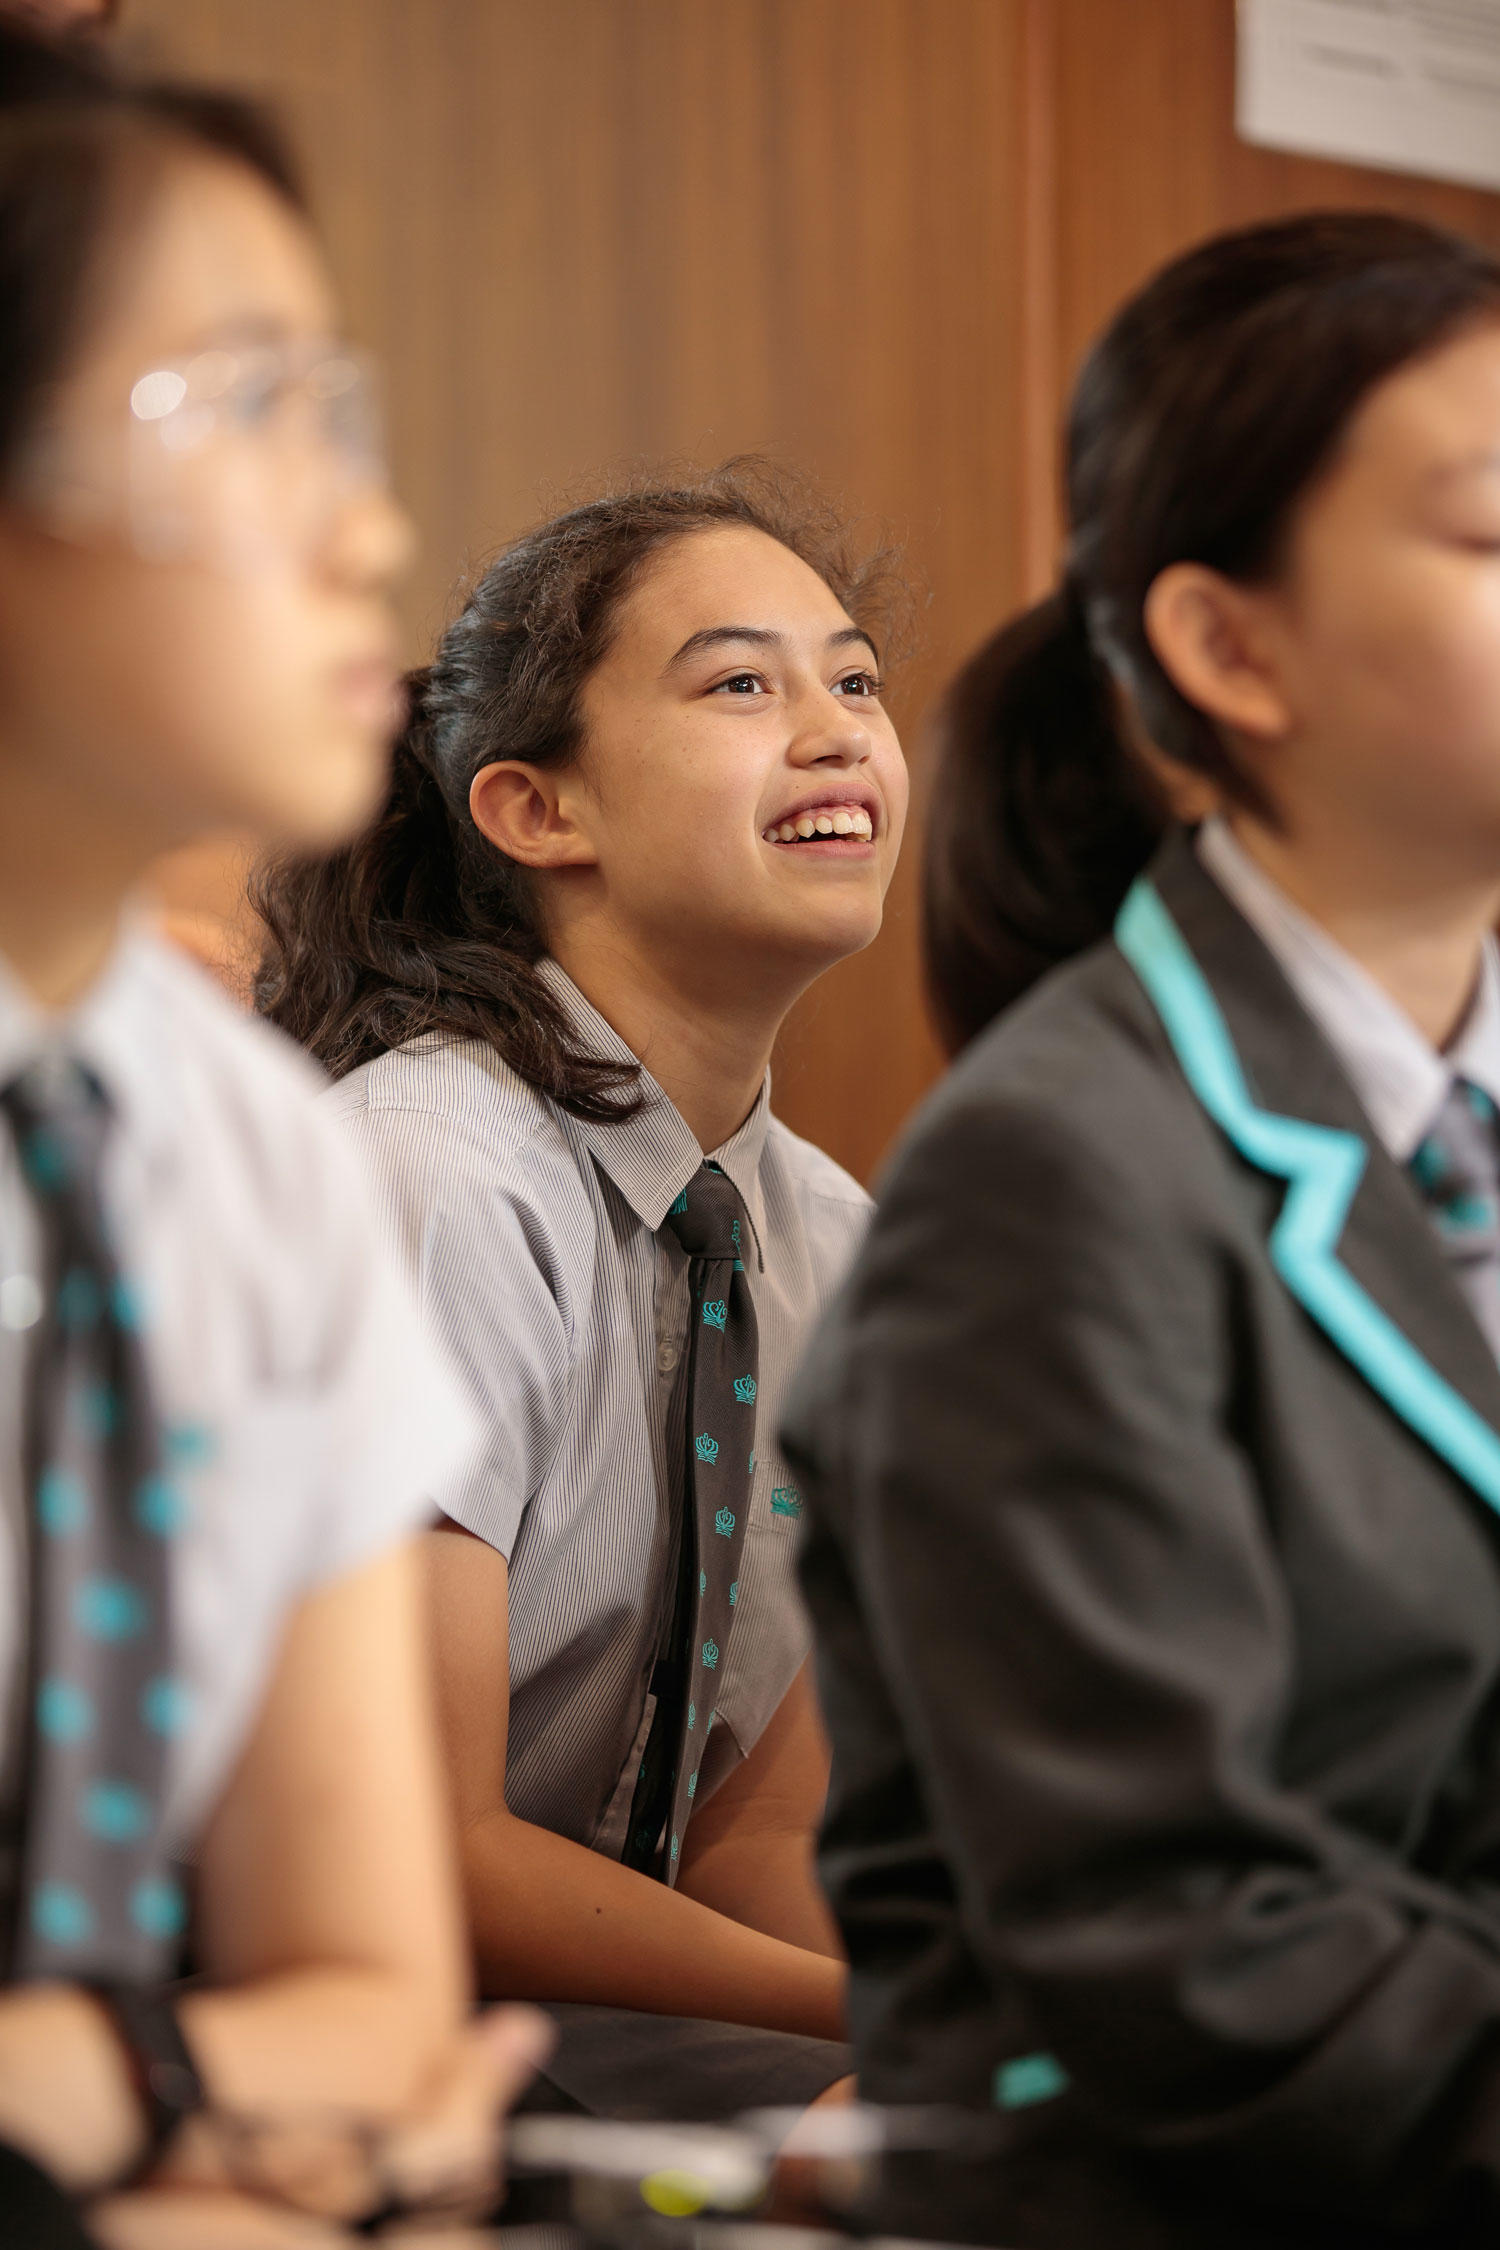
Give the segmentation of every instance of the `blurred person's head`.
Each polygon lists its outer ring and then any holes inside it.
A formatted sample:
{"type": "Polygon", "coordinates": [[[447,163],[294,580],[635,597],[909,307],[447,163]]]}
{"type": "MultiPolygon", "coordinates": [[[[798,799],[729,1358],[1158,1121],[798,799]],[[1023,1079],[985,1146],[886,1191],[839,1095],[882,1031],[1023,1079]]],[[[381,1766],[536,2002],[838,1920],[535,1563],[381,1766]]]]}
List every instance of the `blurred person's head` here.
{"type": "Polygon", "coordinates": [[[929,984],[949,1045],[960,1046],[1050,967],[1101,938],[1167,824],[1218,808],[1289,840],[1342,832],[1351,861],[1399,848],[1415,869],[1500,876],[1500,260],[1416,220],[1337,212],[1281,221],[1213,239],[1169,265],[1121,310],[1089,355],[1074,391],[1067,432],[1068,567],[1058,591],[1002,628],[959,675],[946,703],[925,874],[929,984]]]}
{"type": "Polygon", "coordinates": [[[491,562],[412,691],[412,720],[397,750],[391,796],[368,835],[321,866],[285,864],[267,874],[257,897],[273,938],[260,981],[261,1005],[337,1074],[426,1031],[483,1038],[542,1090],[587,1116],[610,1106],[610,1072],[577,1053],[536,966],[550,952],[566,967],[585,946],[629,962],[670,1007],[673,994],[784,1009],[821,970],[875,938],[904,823],[907,785],[899,744],[881,701],[884,558],[860,564],[828,511],[763,464],[738,463],[690,485],[638,489],[592,502],[542,525],[491,562]]]}
{"type": "Polygon", "coordinates": [[[386,495],[359,422],[360,370],[337,344],[338,318],[294,179],[276,136],[260,114],[229,97],[122,78],[91,45],[55,44],[0,18],[0,788],[0,822],[74,834],[81,865],[92,845],[126,869],[196,835],[226,828],[309,849],[344,838],[377,802],[397,714],[388,583],[405,555],[407,529],[386,495]]]}

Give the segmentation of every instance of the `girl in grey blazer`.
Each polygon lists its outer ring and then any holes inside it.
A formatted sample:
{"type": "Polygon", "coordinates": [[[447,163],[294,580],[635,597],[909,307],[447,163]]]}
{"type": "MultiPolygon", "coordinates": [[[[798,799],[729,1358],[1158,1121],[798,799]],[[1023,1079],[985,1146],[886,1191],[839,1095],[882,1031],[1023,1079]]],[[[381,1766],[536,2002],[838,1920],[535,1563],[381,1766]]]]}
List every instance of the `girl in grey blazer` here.
{"type": "Polygon", "coordinates": [[[1211,242],[1164,270],[1113,322],[1081,375],[1069,429],[1070,552],[1060,591],[1000,633],[955,690],[928,865],[933,987],[955,1045],[973,1040],[892,1167],[871,1243],[815,1346],[788,1415],[785,1443],[810,1507],[804,1570],[836,1760],[822,1858],[852,1960],[851,2016],[867,2095],[972,2107],[986,2155],[891,2188],[885,2224],[1042,2250],[1500,2241],[1500,990],[1491,929],[1500,913],[1500,265],[1474,247],[1395,217],[1345,214],[1291,220],[1211,242]]]}

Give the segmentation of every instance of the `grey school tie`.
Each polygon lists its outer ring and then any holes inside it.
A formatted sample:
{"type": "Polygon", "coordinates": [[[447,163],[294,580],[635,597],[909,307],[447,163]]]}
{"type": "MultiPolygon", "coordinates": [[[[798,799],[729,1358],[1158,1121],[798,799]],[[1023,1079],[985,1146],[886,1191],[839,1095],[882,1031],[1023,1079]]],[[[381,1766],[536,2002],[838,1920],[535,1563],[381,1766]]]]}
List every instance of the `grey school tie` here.
{"type": "Polygon", "coordinates": [[[1410,1160],[1410,1171],[1428,1205],[1430,1216],[1455,1275],[1493,1348],[1500,1352],[1500,1142],[1495,1105],[1480,1088],[1461,1078],[1455,1078],[1429,1131],[1410,1160]]]}
{"type": "Polygon", "coordinates": [[[674,1205],[665,1221],[689,1256],[690,1336],[684,1431],[683,1504],[676,1589],[667,1646],[654,1676],[657,1704],[633,1799],[623,1861],[674,1884],[738,1597],[738,1572],[753,1472],[758,1347],[756,1319],[743,1257],[745,1214],[739,1193],[718,1166],[704,1164],[674,1205]]]}
{"type": "Polygon", "coordinates": [[[179,1498],[162,1462],[160,1429],[137,1331],[143,1308],[115,1263],[100,1202],[100,1167],[111,1118],[102,1087],[76,1063],[49,1057],[0,1091],[40,1224],[43,1305],[28,1339],[32,1351],[25,1451],[31,1579],[27,1729],[11,1977],[150,1981],[169,1972],[184,1906],[161,1846],[167,1743],[185,1719],[185,1694],[170,1669],[169,1562],[179,1498]]]}

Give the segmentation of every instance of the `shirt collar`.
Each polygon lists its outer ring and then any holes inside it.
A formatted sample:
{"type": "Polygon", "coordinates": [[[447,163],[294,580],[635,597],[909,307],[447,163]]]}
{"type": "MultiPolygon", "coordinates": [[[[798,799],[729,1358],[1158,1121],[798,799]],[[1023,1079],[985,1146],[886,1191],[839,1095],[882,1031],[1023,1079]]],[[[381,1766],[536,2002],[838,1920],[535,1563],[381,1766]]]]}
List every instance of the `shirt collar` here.
{"type": "Polygon", "coordinates": [[[1208,819],[1198,831],[1197,848],[1202,863],[1272,952],[1302,1003],[1336,1052],[1383,1146],[1397,1162],[1407,1162],[1434,1121],[1455,1078],[1472,1081],[1500,1107],[1500,952],[1493,937],[1484,939],[1477,987],[1458,1032],[1443,1052],[1436,1050],[1387,992],[1247,855],[1222,816],[1208,819]]]}
{"type": "MultiPolygon", "coordinates": [[[[642,1224],[655,1232],[661,1227],[671,1207],[706,1158],[681,1113],[644,1066],[640,1064],[640,1105],[633,1115],[618,1122],[571,1121],[601,1171],[610,1179],[642,1224]]],[[[745,1202],[758,1242],[762,1231],[758,1175],[769,1123],[770,1073],[745,1121],[723,1145],[705,1154],[727,1174],[745,1202]]],[[[573,1035],[589,1055],[636,1064],[639,1059],[554,959],[541,960],[537,971],[562,1010],[573,1035]]]]}
{"type": "Polygon", "coordinates": [[[63,1055],[87,1066],[107,1093],[115,1116],[148,1161],[171,1153],[173,1120],[180,1107],[174,1097],[175,1057],[154,1026],[159,1014],[150,968],[162,941],[152,933],[148,915],[133,908],[124,918],[115,947],[96,980],[72,1006],[62,1010],[43,1009],[30,995],[5,957],[0,956],[0,1085],[4,1085],[45,1055],[63,1055]]]}

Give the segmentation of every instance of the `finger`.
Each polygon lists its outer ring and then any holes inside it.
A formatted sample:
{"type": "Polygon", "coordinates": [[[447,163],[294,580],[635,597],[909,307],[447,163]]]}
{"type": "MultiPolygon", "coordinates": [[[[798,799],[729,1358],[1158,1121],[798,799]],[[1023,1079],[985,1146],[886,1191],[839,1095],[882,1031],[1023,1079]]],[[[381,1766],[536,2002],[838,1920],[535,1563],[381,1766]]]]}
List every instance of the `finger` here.
{"type": "Polygon", "coordinates": [[[509,2110],[556,2047],[556,2030],[552,2021],[536,2009],[511,2006],[489,2010],[478,2019],[475,2030],[492,2057],[496,2103],[501,2110],[509,2110]]]}

